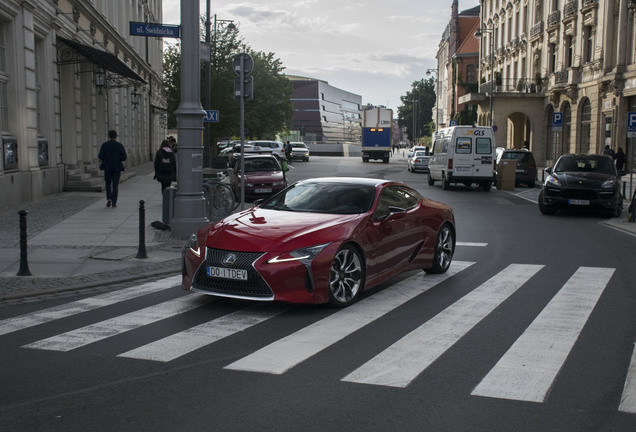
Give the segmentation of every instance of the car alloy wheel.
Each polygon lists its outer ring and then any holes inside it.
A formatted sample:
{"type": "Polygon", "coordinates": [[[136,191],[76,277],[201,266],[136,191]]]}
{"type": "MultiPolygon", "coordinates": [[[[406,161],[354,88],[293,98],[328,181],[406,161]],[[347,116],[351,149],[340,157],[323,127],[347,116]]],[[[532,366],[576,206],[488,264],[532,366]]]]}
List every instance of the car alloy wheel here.
{"type": "Polygon", "coordinates": [[[424,270],[428,273],[440,274],[446,272],[450,266],[454,252],[454,235],[452,230],[448,224],[444,224],[438,232],[436,240],[432,267],[424,270]]]}
{"type": "Polygon", "coordinates": [[[342,307],[347,306],[356,300],[357,296],[362,289],[364,281],[364,270],[359,252],[353,246],[344,246],[334,257],[331,266],[329,278],[329,303],[333,306],[342,307]]]}

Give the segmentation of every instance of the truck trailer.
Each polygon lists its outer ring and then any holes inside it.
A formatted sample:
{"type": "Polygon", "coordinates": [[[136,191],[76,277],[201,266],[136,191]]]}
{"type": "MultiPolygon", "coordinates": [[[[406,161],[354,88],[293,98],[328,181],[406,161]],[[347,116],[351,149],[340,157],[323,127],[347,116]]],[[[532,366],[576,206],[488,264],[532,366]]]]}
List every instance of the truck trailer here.
{"type": "Polygon", "coordinates": [[[367,162],[371,159],[376,160],[381,160],[385,163],[389,162],[390,155],[392,147],[392,125],[393,121],[391,109],[380,107],[377,107],[363,111],[362,132],[362,141],[361,152],[363,162],[367,162]]]}

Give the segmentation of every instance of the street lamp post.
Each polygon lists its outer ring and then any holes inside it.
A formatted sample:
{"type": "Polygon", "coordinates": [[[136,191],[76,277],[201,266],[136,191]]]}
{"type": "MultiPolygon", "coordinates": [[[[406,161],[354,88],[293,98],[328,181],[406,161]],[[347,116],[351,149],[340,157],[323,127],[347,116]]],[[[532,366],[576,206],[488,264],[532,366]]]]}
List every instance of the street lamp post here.
{"type": "Polygon", "coordinates": [[[426,73],[427,77],[434,73],[435,75],[435,93],[436,97],[435,106],[435,124],[436,132],[439,128],[439,111],[438,100],[439,102],[438,91],[439,84],[438,75],[439,75],[437,69],[427,69],[426,73]]]}
{"type": "Polygon", "coordinates": [[[414,144],[412,145],[417,145],[417,111],[416,107],[419,100],[415,99],[413,99],[413,140],[414,144]]]}
{"type": "Polygon", "coordinates": [[[483,33],[489,34],[490,44],[490,50],[489,54],[490,60],[490,69],[491,79],[489,92],[490,114],[490,126],[493,127],[493,101],[494,79],[494,67],[493,62],[494,46],[493,29],[489,30],[484,28],[480,28],[474,33],[474,37],[481,38],[483,33]]]}
{"type": "Polygon", "coordinates": [[[181,40],[182,44],[181,59],[181,101],[176,111],[179,149],[177,160],[178,166],[178,184],[174,207],[174,216],[170,224],[172,235],[178,238],[184,238],[193,233],[199,228],[209,222],[206,216],[206,203],[203,193],[202,177],[203,157],[202,135],[205,112],[202,108],[200,94],[199,45],[199,0],[181,0],[181,25],[182,33],[181,40]]]}

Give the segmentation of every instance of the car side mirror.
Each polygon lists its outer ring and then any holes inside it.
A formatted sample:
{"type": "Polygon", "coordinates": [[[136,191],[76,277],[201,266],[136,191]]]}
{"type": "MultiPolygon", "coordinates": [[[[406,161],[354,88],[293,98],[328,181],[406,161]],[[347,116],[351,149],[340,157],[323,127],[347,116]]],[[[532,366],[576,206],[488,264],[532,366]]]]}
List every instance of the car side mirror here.
{"type": "Polygon", "coordinates": [[[544,170],[546,173],[551,174],[553,173],[552,167],[546,167],[544,170]]]}
{"type": "Polygon", "coordinates": [[[394,219],[398,219],[402,217],[406,214],[406,210],[402,208],[394,206],[389,206],[388,211],[388,213],[384,219],[385,220],[394,219]]]}

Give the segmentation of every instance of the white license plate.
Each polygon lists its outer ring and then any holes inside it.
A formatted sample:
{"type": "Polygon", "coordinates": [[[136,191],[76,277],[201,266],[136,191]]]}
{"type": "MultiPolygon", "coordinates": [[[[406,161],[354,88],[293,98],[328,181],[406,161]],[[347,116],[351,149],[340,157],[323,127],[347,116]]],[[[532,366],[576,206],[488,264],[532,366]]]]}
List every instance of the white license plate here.
{"type": "Polygon", "coordinates": [[[471,168],[469,167],[456,167],[453,169],[457,172],[466,172],[471,171],[471,168]]]}
{"type": "Polygon", "coordinates": [[[567,201],[569,202],[568,203],[572,205],[590,205],[590,201],[588,200],[581,200],[575,199],[571,199],[567,201]]]}
{"type": "Polygon", "coordinates": [[[270,188],[256,188],[255,191],[255,193],[271,193],[272,191],[272,189],[270,188]]]}
{"type": "Polygon", "coordinates": [[[248,278],[247,271],[240,269],[233,269],[221,267],[207,266],[207,275],[210,277],[214,277],[235,280],[247,280],[248,278]]]}

